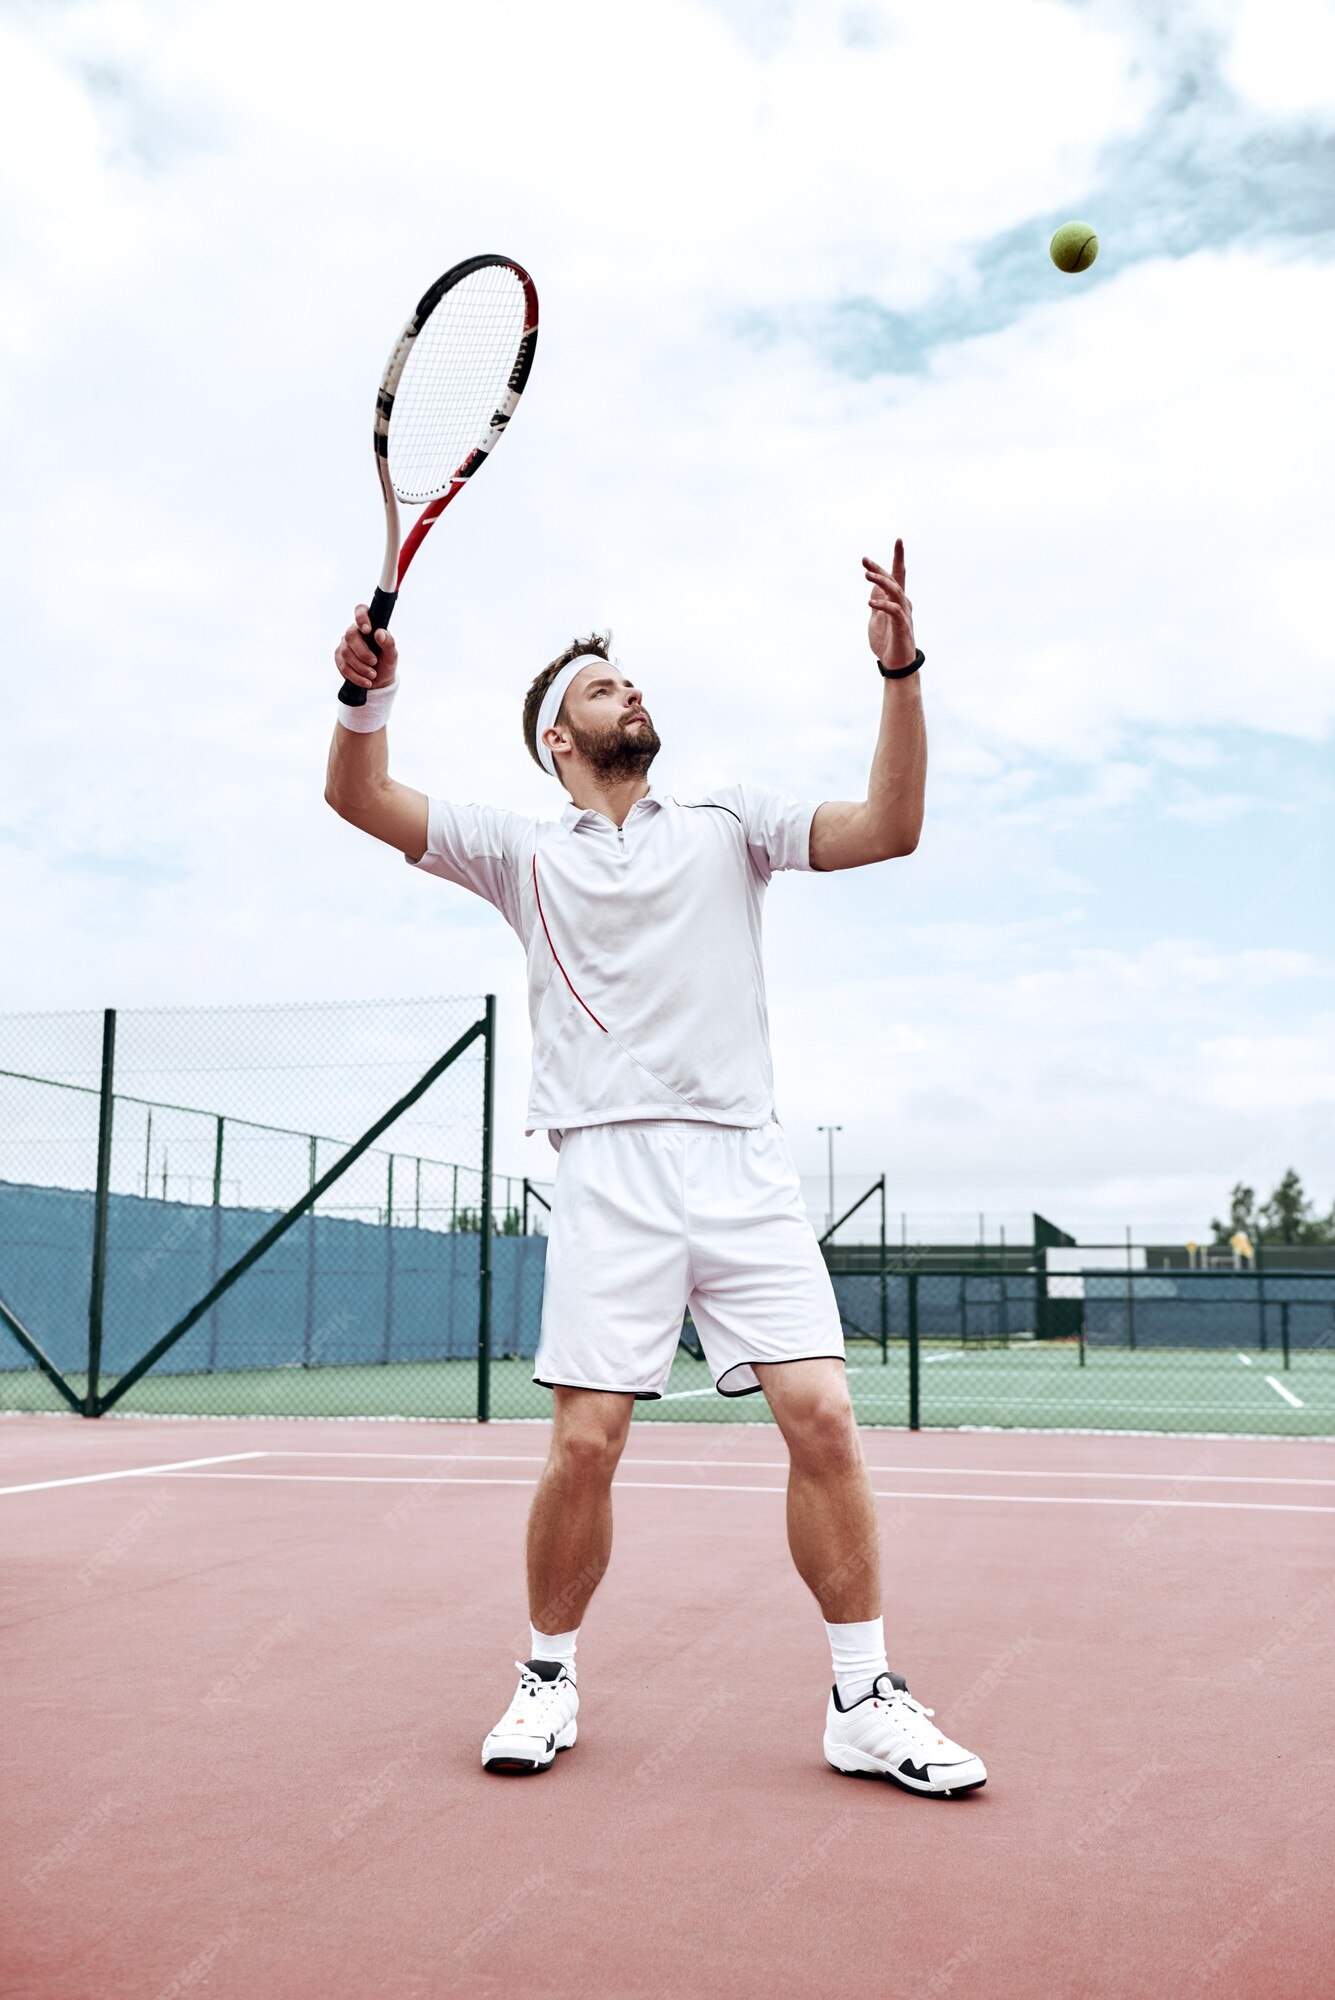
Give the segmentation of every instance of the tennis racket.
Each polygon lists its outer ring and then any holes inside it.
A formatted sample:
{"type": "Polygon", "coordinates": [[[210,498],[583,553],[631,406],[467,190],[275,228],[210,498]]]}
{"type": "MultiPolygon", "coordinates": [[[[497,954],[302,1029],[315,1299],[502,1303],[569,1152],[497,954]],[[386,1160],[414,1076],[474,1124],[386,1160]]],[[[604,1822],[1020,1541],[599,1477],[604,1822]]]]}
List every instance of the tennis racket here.
{"type": "MultiPolygon", "coordinates": [[[[372,633],[388,627],[406,571],[431,528],[489,457],[510,422],[527,381],[536,345],[539,306],[531,276],[510,258],[481,254],[454,265],[427,290],[401,333],[386,366],[377,399],[374,432],[376,466],[386,511],[386,544],[380,579],[369,608],[372,633]],[[401,539],[399,504],[425,506],[405,538],[401,539]]],[[[364,706],[367,691],[345,680],[338,691],[341,703],[364,706]]]]}

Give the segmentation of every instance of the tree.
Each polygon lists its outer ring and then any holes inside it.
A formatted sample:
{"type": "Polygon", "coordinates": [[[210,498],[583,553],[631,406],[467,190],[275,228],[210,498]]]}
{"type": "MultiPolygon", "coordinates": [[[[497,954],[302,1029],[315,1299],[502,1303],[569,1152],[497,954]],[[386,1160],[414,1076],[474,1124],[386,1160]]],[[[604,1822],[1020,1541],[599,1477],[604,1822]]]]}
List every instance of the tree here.
{"type": "Polygon", "coordinates": [[[1327,1215],[1316,1215],[1296,1168],[1288,1168],[1268,1198],[1257,1209],[1255,1191],[1241,1182],[1231,1190],[1228,1222],[1212,1219],[1213,1242],[1218,1245],[1227,1245],[1239,1230],[1254,1244],[1294,1245],[1335,1243],[1335,1203],[1327,1215]]]}
{"type": "Polygon", "coordinates": [[[1335,1209],[1326,1217],[1316,1216],[1296,1169],[1290,1168],[1284,1174],[1260,1212],[1262,1241],[1280,1244],[1320,1244],[1335,1241],[1335,1209]]]}
{"type": "Polygon", "coordinates": [[[1253,1242],[1257,1241],[1258,1229],[1255,1206],[1255,1190],[1240,1182],[1231,1189],[1228,1223],[1212,1218],[1211,1226],[1214,1244],[1227,1245],[1235,1234],[1241,1231],[1253,1242]]]}

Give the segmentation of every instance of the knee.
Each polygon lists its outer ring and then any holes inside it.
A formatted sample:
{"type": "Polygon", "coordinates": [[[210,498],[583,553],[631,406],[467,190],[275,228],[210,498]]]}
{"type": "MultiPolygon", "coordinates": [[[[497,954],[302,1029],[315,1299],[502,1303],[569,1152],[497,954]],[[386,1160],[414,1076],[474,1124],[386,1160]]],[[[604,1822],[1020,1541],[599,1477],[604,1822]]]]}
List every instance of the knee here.
{"type": "Polygon", "coordinates": [[[585,1422],[570,1427],[553,1439],[549,1464],[556,1476],[569,1485],[588,1488],[609,1483],[615,1471],[624,1443],[624,1433],[620,1426],[613,1427],[594,1422],[585,1422]]]}
{"type": "Polygon", "coordinates": [[[788,1412],[787,1439],[792,1459],[804,1467],[845,1470],[862,1463],[861,1450],[850,1400],[843,1384],[820,1392],[788,1412]]]}

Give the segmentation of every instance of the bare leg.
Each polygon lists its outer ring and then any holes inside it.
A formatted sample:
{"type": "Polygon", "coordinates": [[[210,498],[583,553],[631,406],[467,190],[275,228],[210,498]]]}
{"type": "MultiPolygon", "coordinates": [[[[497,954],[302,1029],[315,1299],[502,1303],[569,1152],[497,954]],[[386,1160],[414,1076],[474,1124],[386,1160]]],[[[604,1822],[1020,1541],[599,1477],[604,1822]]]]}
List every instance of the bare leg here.
{"type": "Polygon", "coordinates": [[[880,1552],[874,1502],[853,1415],[843,1365],[832,1358],[781,1364],[758,1364],[755,1371],[791,1454],[786,1506],[789,1544],[797,1570],[814,1595],[827,1622],[839,1624],[872,1620],[881,1615],[880,1552]]]}
{"type": "Polygon", "coordinates": [[[529,1513],[527,1548],[530,1619],[538,1631],[552,1635],[576,1629],[610,1559],[612,1543],[611,1482],[628,1434],[633,1408],[632,1396],[567,1388],[554,1389],[553,1429],[549,1455],[529,1513]]]}

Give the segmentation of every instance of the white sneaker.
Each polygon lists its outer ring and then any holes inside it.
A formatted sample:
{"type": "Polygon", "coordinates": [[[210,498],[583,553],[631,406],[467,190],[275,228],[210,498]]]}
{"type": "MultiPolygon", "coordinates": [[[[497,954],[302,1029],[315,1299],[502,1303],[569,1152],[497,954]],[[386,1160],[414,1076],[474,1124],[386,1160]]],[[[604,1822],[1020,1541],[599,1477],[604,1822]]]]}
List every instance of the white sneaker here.
{"type": "Polygon", "coordinates": [[[519,1687],[505,1715],[485,1739],[482,1752],[483,1769],[508,1773],[525,1773],[549,1768],[557,1751],[570,1748],[576,1740],[578,1699],[575,1683],[563,1663],[543,1661],[516,1662],[520,1675],[519,1687]]]}
{"type": "Polygon", "coordinates": [[[871,1693],[846,1709],[841,1706],[837,1689],[832,1690],[825,1727],[824,1755],[834,1769],[852,1775],[885,1777],[911,1791],[942,1797],[982,1787],[988,1775],[980,1759],[940,1733],[931,1720],[933,1712],[910,1697],[904,1678],[892,1672],[878,1676],[871,1693]]]}

